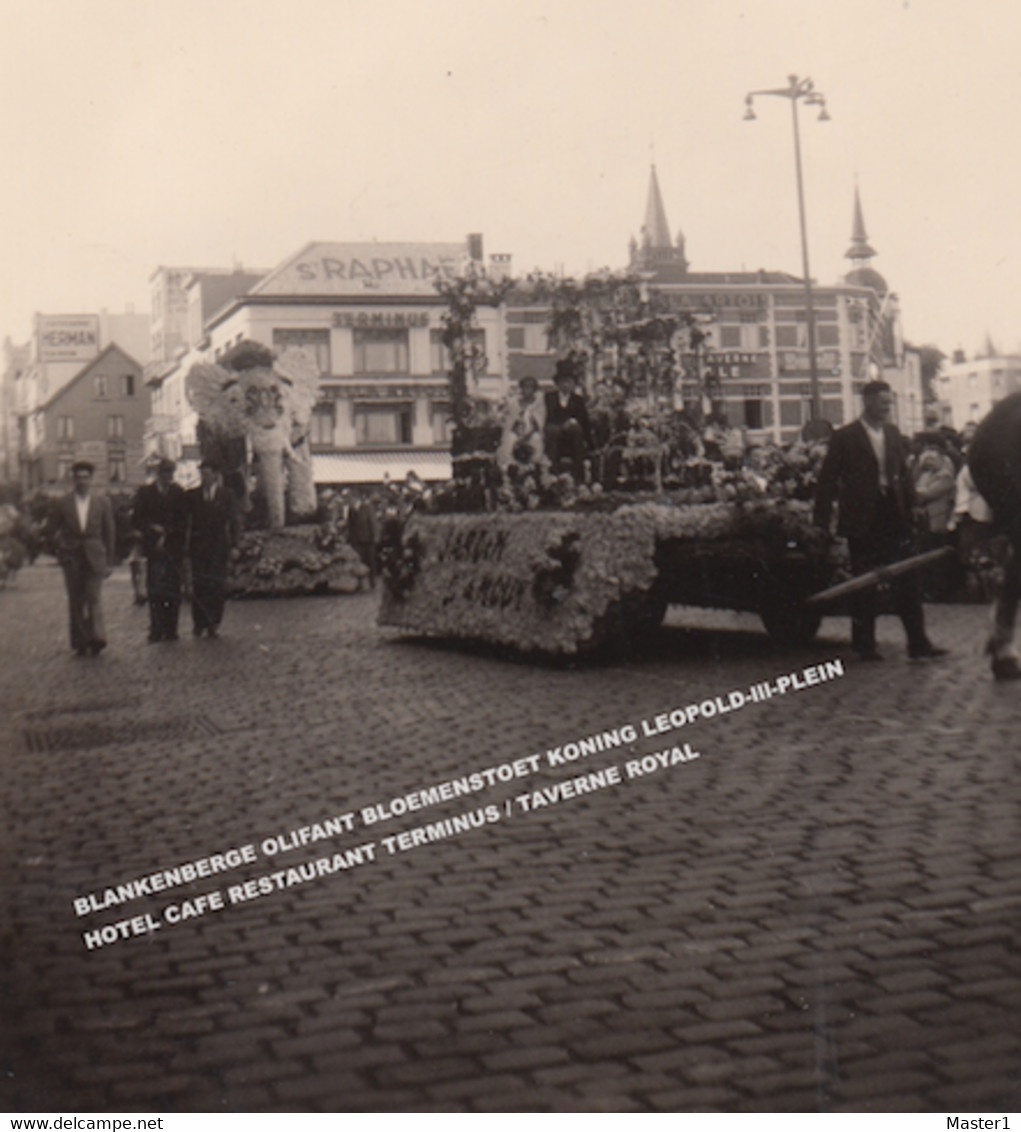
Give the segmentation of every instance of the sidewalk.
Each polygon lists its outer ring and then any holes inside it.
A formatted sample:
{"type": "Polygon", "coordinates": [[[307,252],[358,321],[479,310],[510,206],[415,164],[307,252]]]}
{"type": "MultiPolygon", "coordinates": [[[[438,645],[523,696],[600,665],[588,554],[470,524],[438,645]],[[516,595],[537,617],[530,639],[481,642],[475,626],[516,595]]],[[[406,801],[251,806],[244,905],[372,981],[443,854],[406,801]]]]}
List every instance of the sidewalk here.
{"type": "Polygon", "coordinates": [[[4,931],[1,940],[0,1110],[307,1111],[992,1111],[1021,1109],[1021,802],[1018,789],[1018,688],[992,683],[979,649],[987,611],[978,607],[929,607],[931,636],[954,650],[944,662],[907,663],[899,624],[881,621],[882,664],[856,665],[846,648],[847,622],[828,620],[813,647],[781,651],[746,616],[677,612],[647,652],[579,667],[537,666],[399,638],[374,626],[375,595],[230,603],[220,640],[193,640],[185,609],[180,643],[152,645],[123,570],[105,588],[110,649],[97,661],[70,654],[60,570],[44,561],[0,593],[0,680],[4,931]],[[826,663],[843,657],[846,675],[552,768],[546,750],[826,663]],[[374,841],[377,859],[167,924],[165,908],[335,854],[374,841]],[[79,917],[74,899],[251,843],[256,862],[79,917]],[[537,772],[366,827],[359,811],[538,753],[537,772]],[[574,797],[562,796],[566,781],[687,742],[701,757],[574,797]],[[382,838],[480,810],[479,826],[389,853],[382,838]],[[88,950],[81,933],[148,914],[163,926],[88,950]],[[299,844],[299,832],[350,812],[353,832],[299,844]],[[524,811],[512,798],[557,787],[559,800],[524,811]]]}

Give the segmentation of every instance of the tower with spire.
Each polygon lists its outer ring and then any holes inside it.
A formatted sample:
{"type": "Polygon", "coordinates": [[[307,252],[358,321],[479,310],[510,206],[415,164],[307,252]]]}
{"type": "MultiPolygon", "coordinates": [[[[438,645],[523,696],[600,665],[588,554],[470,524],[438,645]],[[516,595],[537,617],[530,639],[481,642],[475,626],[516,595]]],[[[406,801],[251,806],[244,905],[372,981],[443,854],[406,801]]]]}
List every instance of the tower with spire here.
{"type": "Polygon", "coordinates": [[[652,163],[644,219],[639,240],[632,239],[630,243],[630,270],[644,273],[653,272],[661,282],[680,282],[687,274],[688,262],[685,256],[685,243],[683,233],[679,232],[676,243],[672,242],[655,166],[652,163]]]}
{"type": "Polygon", "coordinates": [[[845,277],[845,282],[853,285],[870,287],[884,297],[888,291],[888,287],[882,275],[871,267],[871,258],[877,254],[869,243],[864,221],[859,190],[856,183],[855,188],[851,244],[844,256],[851,261],[852,268],[845,277]]]}

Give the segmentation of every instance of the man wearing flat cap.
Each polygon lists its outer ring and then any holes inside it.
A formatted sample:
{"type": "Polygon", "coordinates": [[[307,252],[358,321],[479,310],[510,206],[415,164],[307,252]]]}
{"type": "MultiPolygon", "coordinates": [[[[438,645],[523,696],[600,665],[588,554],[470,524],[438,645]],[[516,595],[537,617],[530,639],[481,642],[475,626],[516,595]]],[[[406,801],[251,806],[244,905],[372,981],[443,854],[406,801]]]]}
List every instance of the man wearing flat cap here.
{"type": "Polygon", "coordinates": [[[132,517],[133,527],[141,533],[147,566],[147,590],[150,613],[149,642],[177,641],[183,565],[187,524],[187,503],[184,489],[174,482],[176,467],[174,461],[164,458],[157,465],[155,482],[141,487],[136,494],[132,517]]]}
{"type": "Polygon", "coordinates": [[[207,458],[200,463],[201,484],[186,493],[188,509],[187,551],[191,567],[193,632],[195,637],[216,637],[223,617],[230,550],[236,544],[240,531],[239,509],[234,494],[224,486],[221,467],[217,459],[207,458]]]}
{"type": "Polygon", "coordinates": [[[114,559],[116,538],[113,510],[108,499],[92,490],[94,466],[85,460],[72,465],[73,490],[59,501],[48,524],[53,538],[57,557],[63,570],[69,605],[71,647],[78,656],[97,656],[107,645],[101,598],[102,583],[109,574],[114,559]]]}

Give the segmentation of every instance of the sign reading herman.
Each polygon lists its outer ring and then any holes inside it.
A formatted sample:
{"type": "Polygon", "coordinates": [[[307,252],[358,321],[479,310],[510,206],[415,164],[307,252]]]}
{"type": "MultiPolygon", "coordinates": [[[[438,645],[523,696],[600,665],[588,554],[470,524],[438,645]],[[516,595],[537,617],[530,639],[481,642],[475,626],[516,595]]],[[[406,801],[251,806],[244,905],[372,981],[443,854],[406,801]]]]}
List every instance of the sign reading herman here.
{"type": "Polygon", "coordinates": [[[307,246],[269,275],[253,289],[253,295],[318,295],[341,296],[364,295],[420,295],[436,298],[435,283],[441,280],[452,280],[466,261],[468,249],[466,243],[314,243],[307,246]]]}
{"type": "Polygon", "coordinates": [[[88,362],[98,355],[100,338],[99,319],[98,315],[53,315],[37,314],[36,319],[36,328],[38,360],[42,362],[88,362]]]}

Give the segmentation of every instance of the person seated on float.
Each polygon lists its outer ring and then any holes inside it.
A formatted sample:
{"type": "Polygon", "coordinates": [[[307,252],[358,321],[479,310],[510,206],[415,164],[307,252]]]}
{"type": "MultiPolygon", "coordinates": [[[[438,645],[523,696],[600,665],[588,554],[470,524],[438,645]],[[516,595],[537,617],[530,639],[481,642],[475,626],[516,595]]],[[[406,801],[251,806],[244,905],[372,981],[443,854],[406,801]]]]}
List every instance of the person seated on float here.
{"type": "Polygon", "coordinates": [[[505,467],[512,462],[523,464],[535,463],[542,455],[546,415],[545,403],[539,396],[539,382],[533,375],[524,375],[519,379],[517,395],[508,399],[504,424],[504,431],[499,451],[498,462],[505,467]]]}
{"type": "Polygon", "coordinates": [[[564,358],[557,362],[554,377],[555,389],[545,395],[545,450],[554,472],[561,472],[565,461],[578,484],[584,481],[584,459],[592,448],[591,427],[585,400],[576,390],[576,378],[573,365],[564,358]]]}

